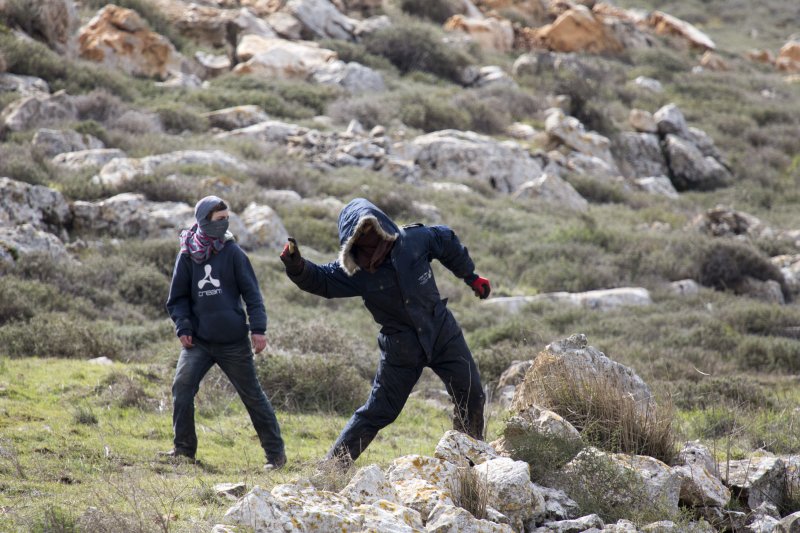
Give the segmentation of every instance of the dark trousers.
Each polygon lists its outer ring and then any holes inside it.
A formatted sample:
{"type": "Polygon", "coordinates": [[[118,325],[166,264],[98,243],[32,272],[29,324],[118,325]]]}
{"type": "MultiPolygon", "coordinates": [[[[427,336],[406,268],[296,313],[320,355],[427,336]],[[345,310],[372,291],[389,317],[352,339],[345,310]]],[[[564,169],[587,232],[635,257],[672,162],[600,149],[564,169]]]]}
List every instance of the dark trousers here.
{"type": "Polygon", "coordinates": [[[365,404],[355,411],[328,454],[329,459],[334,457],[355,460],[371,442],[380,430],[394,421],[399,415],[408,397],[419,378],[425,366],[429,366],[442,380],[454,404],[453,428],[479,440],[483,438],[483,412],[485,400],[477,367],[460,329],[454,335],[437,343],[429,362],[412,332],[407,333],[405,338],[392,339],[395,335],[386,337],[380,343],[381,357],[370,395],[365,404]]]}
{"type": "Polygon", "coordinates": [[[172,387],[174,443],[175,450],[192,456],[196,454],[197,444],[194,417],[194,398],[199,389],[200,382],[214,364],[218,364],[236,389],[248,412],[268,460],[280,457],[284,454],[284,445],[275,413],[257,378],[253,355],[249,340],[245,338],[242,342],[229,344],[212,344],[193,338],[194,348],[181,350],[172,387]]]}

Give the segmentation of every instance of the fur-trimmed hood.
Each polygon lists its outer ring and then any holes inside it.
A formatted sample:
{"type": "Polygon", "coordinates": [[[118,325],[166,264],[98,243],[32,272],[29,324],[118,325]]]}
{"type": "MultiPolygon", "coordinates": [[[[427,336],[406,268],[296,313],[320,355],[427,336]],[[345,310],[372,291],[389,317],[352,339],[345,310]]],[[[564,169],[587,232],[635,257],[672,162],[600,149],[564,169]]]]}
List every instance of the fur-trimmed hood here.
{"type": "Polygon", "coordinates": [[[352,247],[366,225],[371,225],[382,238],[388,241],[395,241],[401,234],[400,228],[381,210],[369,201],[363,198],[356,198],[347,204],[342,210],[339,216],[338,223],[339,240],[341,246],[338,260],[342,270],[350,276],[355,275],[359,268],[352,253],[352,247]]]}

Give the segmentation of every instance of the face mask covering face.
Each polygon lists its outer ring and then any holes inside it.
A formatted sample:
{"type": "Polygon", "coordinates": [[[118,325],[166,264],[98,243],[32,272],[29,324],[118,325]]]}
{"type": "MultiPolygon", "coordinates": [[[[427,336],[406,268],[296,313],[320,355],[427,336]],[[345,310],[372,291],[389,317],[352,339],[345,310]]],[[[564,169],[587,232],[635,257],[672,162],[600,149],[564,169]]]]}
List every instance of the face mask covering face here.
{"type": "Polygon", "coordinates": [[[226,219],[221,219],[223,220],[209,221],[205,222],[201,227],[202,231],[207,235],[216,239],[222,239],[227,231],[229,226],[229,221],[226,219]]]}

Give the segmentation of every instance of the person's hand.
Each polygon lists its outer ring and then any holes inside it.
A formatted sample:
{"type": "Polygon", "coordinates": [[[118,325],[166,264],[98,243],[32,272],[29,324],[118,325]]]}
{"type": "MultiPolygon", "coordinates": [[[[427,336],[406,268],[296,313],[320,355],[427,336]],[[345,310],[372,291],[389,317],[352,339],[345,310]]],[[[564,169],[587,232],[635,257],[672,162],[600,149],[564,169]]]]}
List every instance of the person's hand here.
{"type": "Polygon", "coordinates": [[[191,335],[183,335],[179,337],[182,346],[187,349],[193,348],[193,340],[191,335]]]}
{"type": "Polygon", "coordinates": [[[255,354],[262,352],[265,348],[267,343],[265,335],[253,333],[251,337],[253,349],[255,354]]]}
{"type": "Polygon", "coordinates": [[[491,291],[490,283],[488,279],[478,276],[470,285],[472,288],[475,295],[481,299],[487,299],[491,291]]]}
{"type": "Polygon", "coordinates": [[[295,240],[291,236],[285,245],[280,255],[280,259],[284,264],[286,271],[289,275],[297,275],[302,272],[304,264],[304,260],[301,255],[299,249],[295,240]]]}

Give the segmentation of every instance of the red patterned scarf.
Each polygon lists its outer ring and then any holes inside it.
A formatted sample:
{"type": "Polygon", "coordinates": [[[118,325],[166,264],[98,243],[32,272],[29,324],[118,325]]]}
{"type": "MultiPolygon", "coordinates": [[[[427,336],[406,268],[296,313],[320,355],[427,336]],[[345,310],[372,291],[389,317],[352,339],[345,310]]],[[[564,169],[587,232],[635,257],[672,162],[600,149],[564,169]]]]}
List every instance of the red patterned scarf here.
{"type": "Polygon", "coordinates": [[[213,252],[219,252],[223,247],[228,238],[227,233],[224,239],[216,239],[207,235],[196,224],[190,229],[181,231],[180,238],[181,253],[187,253],[195,263],[200,264],[208,260],[213,252]]]}

